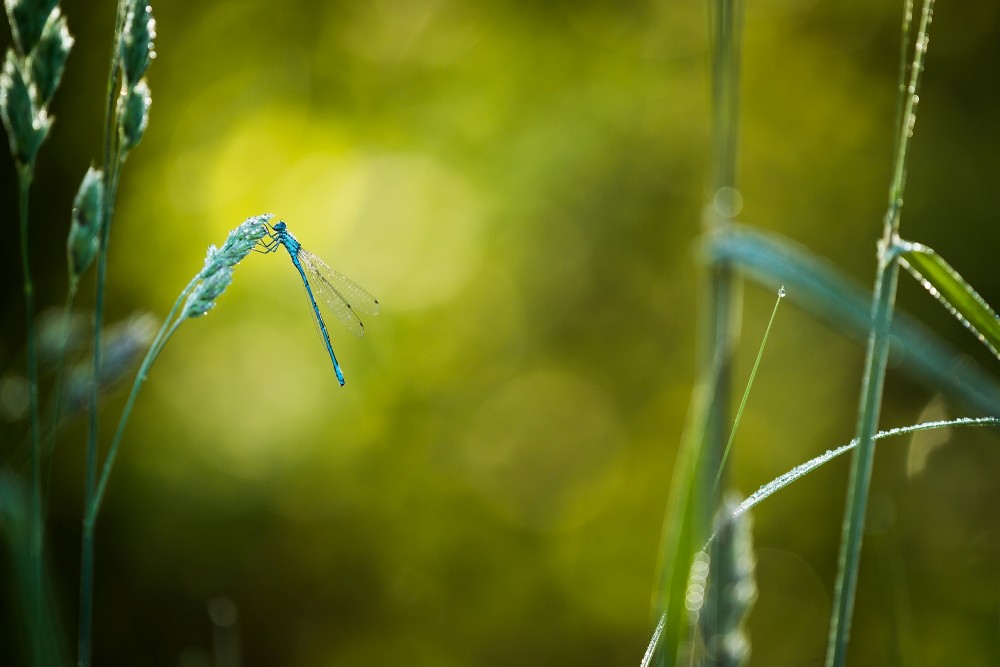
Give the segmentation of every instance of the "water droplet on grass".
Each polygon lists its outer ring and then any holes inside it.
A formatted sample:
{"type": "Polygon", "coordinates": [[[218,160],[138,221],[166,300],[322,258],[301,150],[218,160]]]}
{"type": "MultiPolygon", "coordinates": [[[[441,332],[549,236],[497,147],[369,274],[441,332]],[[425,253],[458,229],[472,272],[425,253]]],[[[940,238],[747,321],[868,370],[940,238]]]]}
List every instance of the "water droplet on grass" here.
{"type": "Polygon", "coordinates": [[[725,217],[735,217],[741,212],[743,205],[743,201],[741,193],[734,188],[726,186],[719,189],[715,194],[713,201],[713,205],[717,213],[725,217]]]}

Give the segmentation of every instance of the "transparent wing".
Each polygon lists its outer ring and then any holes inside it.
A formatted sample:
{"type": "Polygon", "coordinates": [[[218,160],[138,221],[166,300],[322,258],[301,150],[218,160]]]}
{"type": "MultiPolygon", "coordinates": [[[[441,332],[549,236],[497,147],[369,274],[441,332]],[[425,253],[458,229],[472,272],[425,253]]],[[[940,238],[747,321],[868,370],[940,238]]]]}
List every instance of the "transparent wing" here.
{"type": "Polygon", "coordinates": [[[308,275],[313,290],[330,308],[346,329],[359,338],[364,335],[364,327],[356,312],[374,315],[379,314],[380,306],[377,300],[364,289],[327,265],[318,257],[300,248],[298,257],[308,275]]]}

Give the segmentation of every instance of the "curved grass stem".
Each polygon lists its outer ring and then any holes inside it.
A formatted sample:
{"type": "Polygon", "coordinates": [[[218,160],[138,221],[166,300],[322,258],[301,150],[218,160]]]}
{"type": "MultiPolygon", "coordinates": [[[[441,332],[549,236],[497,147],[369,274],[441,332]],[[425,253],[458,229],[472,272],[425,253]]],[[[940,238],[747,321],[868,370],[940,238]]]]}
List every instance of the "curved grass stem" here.
{"type": "Polygon", "coordinates": [[[197,276],[184,290],[178,298],[153,341],[138,370],[105,459],[92,504],[86,509],[85,525],[94,525],[102,503],[107,484],[119,450],[126,425],[130,417],[141,386],[145,381],[151,367],[168,341],[186,317],[176,315],[199,279],[197,276]]]}

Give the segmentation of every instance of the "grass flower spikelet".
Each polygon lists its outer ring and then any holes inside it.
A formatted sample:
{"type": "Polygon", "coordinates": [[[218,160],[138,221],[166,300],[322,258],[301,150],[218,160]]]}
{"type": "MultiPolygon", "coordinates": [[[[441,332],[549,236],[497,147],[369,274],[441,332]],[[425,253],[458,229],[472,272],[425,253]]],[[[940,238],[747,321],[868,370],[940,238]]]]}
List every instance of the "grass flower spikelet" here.
{"type": "Polygon", "coordinates": [[[148,125],[149,117],[149,108],[151,104],[151,94],[145,78],[119,96],[118,111],[120,126],[119,130],[121,138],[122,149],[127,152],[138,145],[141,140],[148,125]]]}
{"type": "Polygon", "coordinates": [[[203,269],[196,278],[196,283],[185,303],[181,319],[201,317],[214,307],[216,299],[222,294],[232,281],[233,268],[250,253],[267,232],[265,225],[274,215],[266,214],[249,218],[231,232],[221,248],[210,246],[207,253],[203,269]]]}
{"type": "Polygon", "coordinates": [[[47,135],[51,122],[44,109],[37,105],[30,92],[28,79],[21,60],[12,50],[8,50],[0,77],[0,115],[7,130],[12,155],[20,165],[33,165],[39,148],[47,135]]]}
{"type": "Polygon", "coordinates": [[[218,269],[209,276],[200,281],[188,298],[184,306],[183,317],[188,318],[196,318],[205,314],[215,306],[215,300],[222,294],[232,281],[232,268],[224,267],[218,269]]]}
{"type": "Polygon", "coordinates": [[[27,58],[35,101],[43,107],[50,102],[61,79],[70,50],[75,42],[69,31],[66,20],[57,6],[50,15],[36,47],[27,58]]]}
{"type": "Polygon", "coordinates": [[[206,266],[204,271],[210,271],[212,266],[224,266],[233,267],[241,261],[254,249],[257,244],[267,233],[265,224],[273,218],[273,214],[265,214],[248,218],[236,228],[231,231],[222,247],[215,250],[215,254],[206,258],[206,266]]]}
{"type": "Polygon", "coordinates": [[[155,21],[152,14],[151,7],[142,0],[134,0],[129,3],[120,45],[120,58],[126,86],[130,88],[135,86],[141,79],[147,68],[153,55],[153,41],[156,35],[155,30],[155,21]]]}
{"type": "Polygon", "coordinates": [[[58,0],[5,0],[5,6],[15,42],[21,54],[26,55],[34,49],[41,37],[46,22],[58,3],[58,0]]]}
{"type": "Polygon", "coordinates": [[[67,241],[67,253],[71,280],[77,280],[89,267],[96,255],[99,243],[99,235],[102,224],[104,205],[104,194],[103,171],[90,167],[84,176],[74,202],[69,235],[67,241]]]}

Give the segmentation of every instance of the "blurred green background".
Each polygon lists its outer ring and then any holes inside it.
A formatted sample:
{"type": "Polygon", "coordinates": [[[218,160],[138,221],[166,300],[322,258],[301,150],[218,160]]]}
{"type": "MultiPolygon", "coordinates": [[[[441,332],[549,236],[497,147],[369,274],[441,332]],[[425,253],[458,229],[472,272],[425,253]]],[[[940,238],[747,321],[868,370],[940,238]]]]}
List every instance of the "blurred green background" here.
{"type": "MultiPolygon", "coordinates": [[[[709,177],[708,11],[702,2],[549,2],[414,0],[183,3],[155,0],[157,57],[148,74],[153,100],[150,129],[125,166],[111,244],[108,302],[111,323],[142,311],[161,318],[202,263],[205,249],[250,215],[274,211],[308,248],[379,297],[383,309],[361,341],[329,323],[348,384],[341,390],[311,324],[297,274],[284,254],[248,257],[215,311],[180,328],[151,373],[133,417],[98,527],[95,665],[212,665],[213,622],[233,620],[245,665],[637,665],[648,640],[654,569],[671,472],[694,377],[701,293],[696,245],[709,177]]],[[[801,242],[868,286],[889,182],[901,2],[750,2],[746,14],[741,163],[742,220],[801,242]]],[[[966,430],[880,445],[851,651],[853,664],[989,664],[1000,655],[1000,542],[997,438],[966,430]]],[[[1000,303],[996,272],[1000,5],[938,2],[903,216],[904,235],[937,248],[992,304],[1000,303]]],[[[852,436],[864,349],[798,311],[790,285],[734,447],[732,485],[742,494],[852,436]]],[[[754,665],[821,665],[844,499],[847,460],[833,463],[761,505],[755,514],[760,596],[750,621],[754,665]]],[[[86,167],[100,156],[103,98],[115,3],[63,0],[76,44],[52,109],[57,121],[38,161],[31,236],[40,304],[59,307],[65,299],[64,243],[73,196],[86,167]]],[[[76,414],[62,433],[55,461],[48,537],[54,584],[71,648],[75,638],[85,419],[76,414]]],[[[3,158],[0,359],[4,385],[16,387],[24,362],[14,167],[3,158]]],[[[895,370],[889,377],[882,426],[965,412],[895,370]]],[[[975,361],[995,370],[996,362],[930,298],[904,278],[899,301],[975,361]]],[[[775,294],[747,285],[735,396],[741,394],[775,294]]],[[[26,425],[14,405],[4,407],[4,455],[16,470],[26,425]]],[[[102,429],[109,438],[128,384],[103,405],[102,429]]],[[[81,313],[92,304],[92,277],[81,298],[81,313]]],[[[7,602],[7,639],[19,613],[7,602]]]]}

